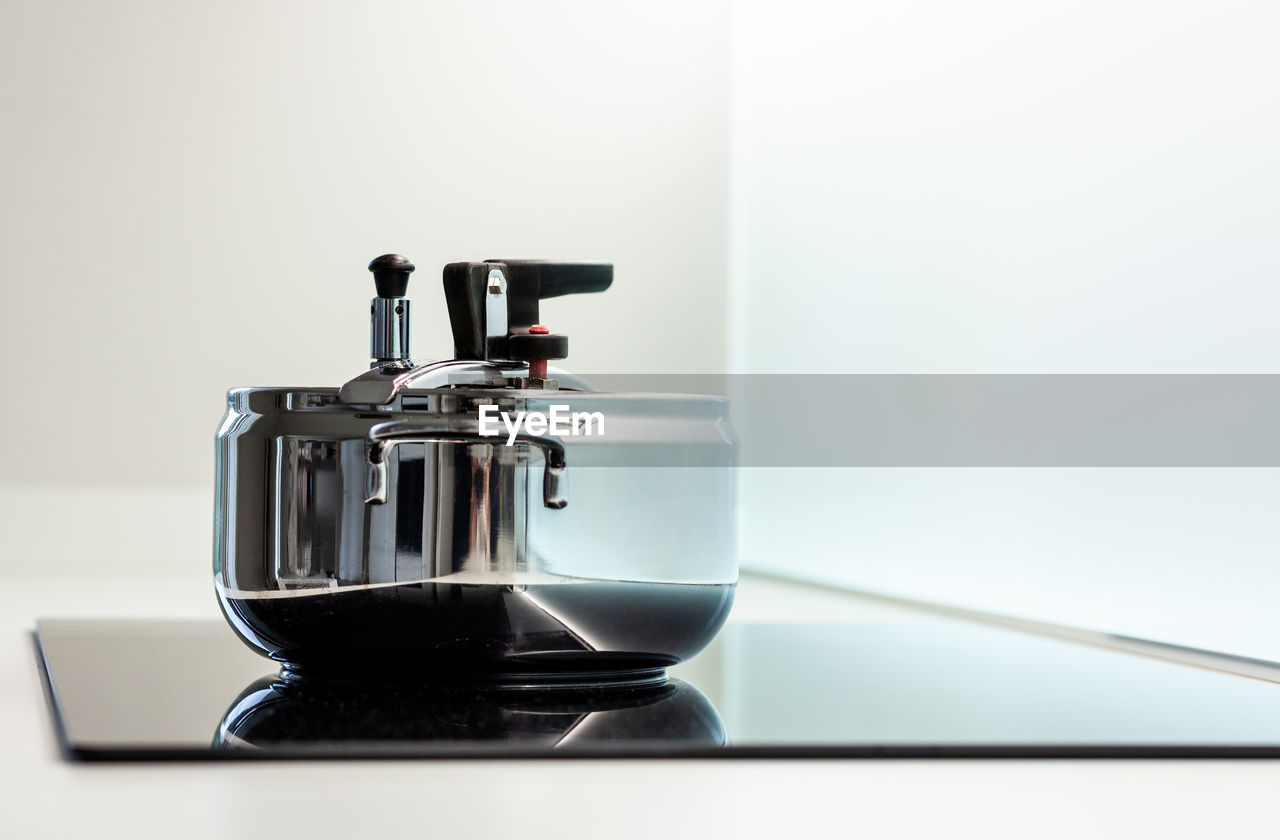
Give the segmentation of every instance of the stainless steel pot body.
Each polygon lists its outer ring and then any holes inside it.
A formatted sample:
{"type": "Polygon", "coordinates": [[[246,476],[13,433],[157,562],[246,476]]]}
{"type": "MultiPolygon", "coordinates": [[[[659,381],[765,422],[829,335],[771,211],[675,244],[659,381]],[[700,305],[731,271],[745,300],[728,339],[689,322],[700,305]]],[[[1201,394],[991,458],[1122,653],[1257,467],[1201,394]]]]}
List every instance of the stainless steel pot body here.
{"type": "Polygon", "coordinates": [[[337,389],[237,389],[229,393],[227,414],[218,434],[214,571],[219,600],[230,623],[249,645],[295,669],[489,675],[496,679],[576,679],[575,675],[606,672],[640,677],[694,654],[713,636],[727,615],[737,577],[736,442],[722,398],[440,387],[403,393],[391,405],[363,410],[340,401],[337,389]],[[481,436],[483,406],[490,414],[564,411],[587,419],[587,433],[533,434],[481,436]]]}

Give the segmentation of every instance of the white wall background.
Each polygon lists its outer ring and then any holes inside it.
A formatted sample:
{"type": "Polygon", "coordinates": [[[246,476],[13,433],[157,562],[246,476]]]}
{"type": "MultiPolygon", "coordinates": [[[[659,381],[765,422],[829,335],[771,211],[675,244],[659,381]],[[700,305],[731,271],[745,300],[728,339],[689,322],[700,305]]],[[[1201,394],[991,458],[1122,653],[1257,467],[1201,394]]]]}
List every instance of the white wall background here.
{"type": "MultiPolygon", "coordinates": [[[[447,356],[450,346],[437,271],[446,261],[502,256],[613,258],[618,282],[605,297],[548,303],[547,320],[575,337],[570,367],[585,372],[1280,372],[1280,339],[1272,325],[1280,298],[1280,113],[1276,100],[1280,14],[1269,4],[1230,2],[735,3],[534,3],[88,2],[11,0],[0,9],[0,338],[9,408],[0,418],[4,480],[18,495],[7,526],[42,537],[92,494],[24,490],[36,484],[162,485],[184,500],[210,487],[212,437],[230,385],[337,384],[365,365],[369,256],[394,249],[415,259],[415,345],[419,357],[447,356]]],[[[749,568],[1258,655],[1280,657],[1280,476],[1272,471],[766,470],[745,475],[743,563],[749,568]]],[[[191,522],[134,552],[203,564],[208,530],[191,522]]],[[[141,541],[142,528],[75,537],[89,563],[99,539],[141,541]]]]}
{"type": "Polygon", "coordinates": [[[256,2],[9,0],[0,9],[0,347],[9,409],[0,416],[4,479],[17,483],[124,483],[212,485],[212,442],[229,386],[339,384],[367,366],[368,258],[392,250],[416,260],[414,350],[421,359],[452,355],[438,270],[447,262],[494,257],[596,258],[616,261],[616,286],[602,297],[551,301],[544,320],[573,337],[570,367],[579,371],[722,370],[725,351],[728,11],[725,3],[445,2],[256,2]],[[638,355],[626,337],[635,324],[659,325],[669,341],[638,355]]]}
{"type": "MultiPolygon", "coordinates": [[[[739,371],[859,373],[1280,373],[1280,102],[1280,8],[1249,2],[982,2],[820,3],[740,3],[735,9],[732,144],[733,363],[739,371]]],[[[901,595],[1268,657],[1280,657],[1280,475],[1273,470],[746,470],[742,559],[749,567],[901,595]]]]}
{"type": "Polygon", "coordinates": [[[733,358],[751,372],[986,373],[1280,372],[1280,338],[1273,318],[1280,301],[1280,118],[1275,81],[1280,74],[1280,6],[1251,2],[1110,0],[1106,2],[905,0],[897,3],[800,2],[739,3],[734,44],[734,254],[742,331],[733,358]],[[744,339],[767,329],[790,337],[786,343],[744,339]]]}

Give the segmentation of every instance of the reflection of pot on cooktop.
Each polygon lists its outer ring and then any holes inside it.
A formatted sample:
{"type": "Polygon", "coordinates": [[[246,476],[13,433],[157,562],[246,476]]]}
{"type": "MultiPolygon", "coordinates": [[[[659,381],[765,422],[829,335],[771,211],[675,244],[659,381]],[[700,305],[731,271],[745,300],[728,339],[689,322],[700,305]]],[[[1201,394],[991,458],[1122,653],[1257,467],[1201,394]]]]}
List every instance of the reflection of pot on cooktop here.
{"type": "Polygon", "coordinates": [[[361,683],[274,676],[254,681],[234,700],[220,725],[213,743],[221,748],[296,747],[330,743],[387,745],[391,741],[409,748],[422,741],[445,747],[449,742],[490,742],[496,747],[563,748],[625,742],[677,742],[684,746],[722,746],[728,743],[723,722],[712,703],[690,683],[675,679],[655,684],[537,689],[518,689],[484,686],[361,683]]]}

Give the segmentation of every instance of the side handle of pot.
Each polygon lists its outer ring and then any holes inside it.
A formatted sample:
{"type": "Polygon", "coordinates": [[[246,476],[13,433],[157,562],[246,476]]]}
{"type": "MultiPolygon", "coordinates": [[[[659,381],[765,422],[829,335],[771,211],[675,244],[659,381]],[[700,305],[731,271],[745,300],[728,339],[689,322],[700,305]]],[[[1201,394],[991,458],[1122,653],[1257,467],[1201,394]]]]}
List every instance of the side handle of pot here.
{"type": "MultiPolygon", "coordinates": [[[[388,497],[387,463],[392,448],[403,443],[427,443],[452,441],[493,445],[506,445],[506,441],[480,435],[478,431],[460,431],[422,422],[394,421],[375,425],[369,430],[366,442],[367,480],[366,504],[384,504],[388,497]]],[[[563,509],[568,503],[560,492],[560,485],[565,466],[565,454],[563,444],[551,438],[523,433],[516,435],[513,443],[524,443],[542,449],[545,464],[543,482],[543,502],[548,509],[563,509]]]]}

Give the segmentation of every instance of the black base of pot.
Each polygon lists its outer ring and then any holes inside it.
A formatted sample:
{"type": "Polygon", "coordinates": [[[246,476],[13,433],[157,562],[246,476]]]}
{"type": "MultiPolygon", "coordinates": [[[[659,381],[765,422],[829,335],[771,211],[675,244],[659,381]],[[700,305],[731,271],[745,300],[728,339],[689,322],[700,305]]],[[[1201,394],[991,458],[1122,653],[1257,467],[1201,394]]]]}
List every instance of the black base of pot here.
{"type": "Polygon", "coordinates": [[[595,581],[522,586],[428,582],[375,587],[339,587],[323,591],[269,592],[259,597],[237,596],[218,590],[224,615],[247,645],[284,665],[292,674],[401,682],[444,681],[537,686],[607,682],[644,683],[662,679],[664,669],[696,654],[717,634],[733,602],[734,585],[689,585],[595,581]]]}
{"type": "Polygon", "coordinates": [[[283,662],[278,678],[283,683],[317,685],[408,686],[447,690],[511,691],[530,690],[537,691],[562,689],[575,691],[614,688],[631,688],[660,685],[668,681],[665,667],[628,667],[607,669],[559,670],[466,670],[453,664],[430,667],[406,667],[397,663],[379,664],[334,662],[323,665],[308,665],[283,662]]]}

